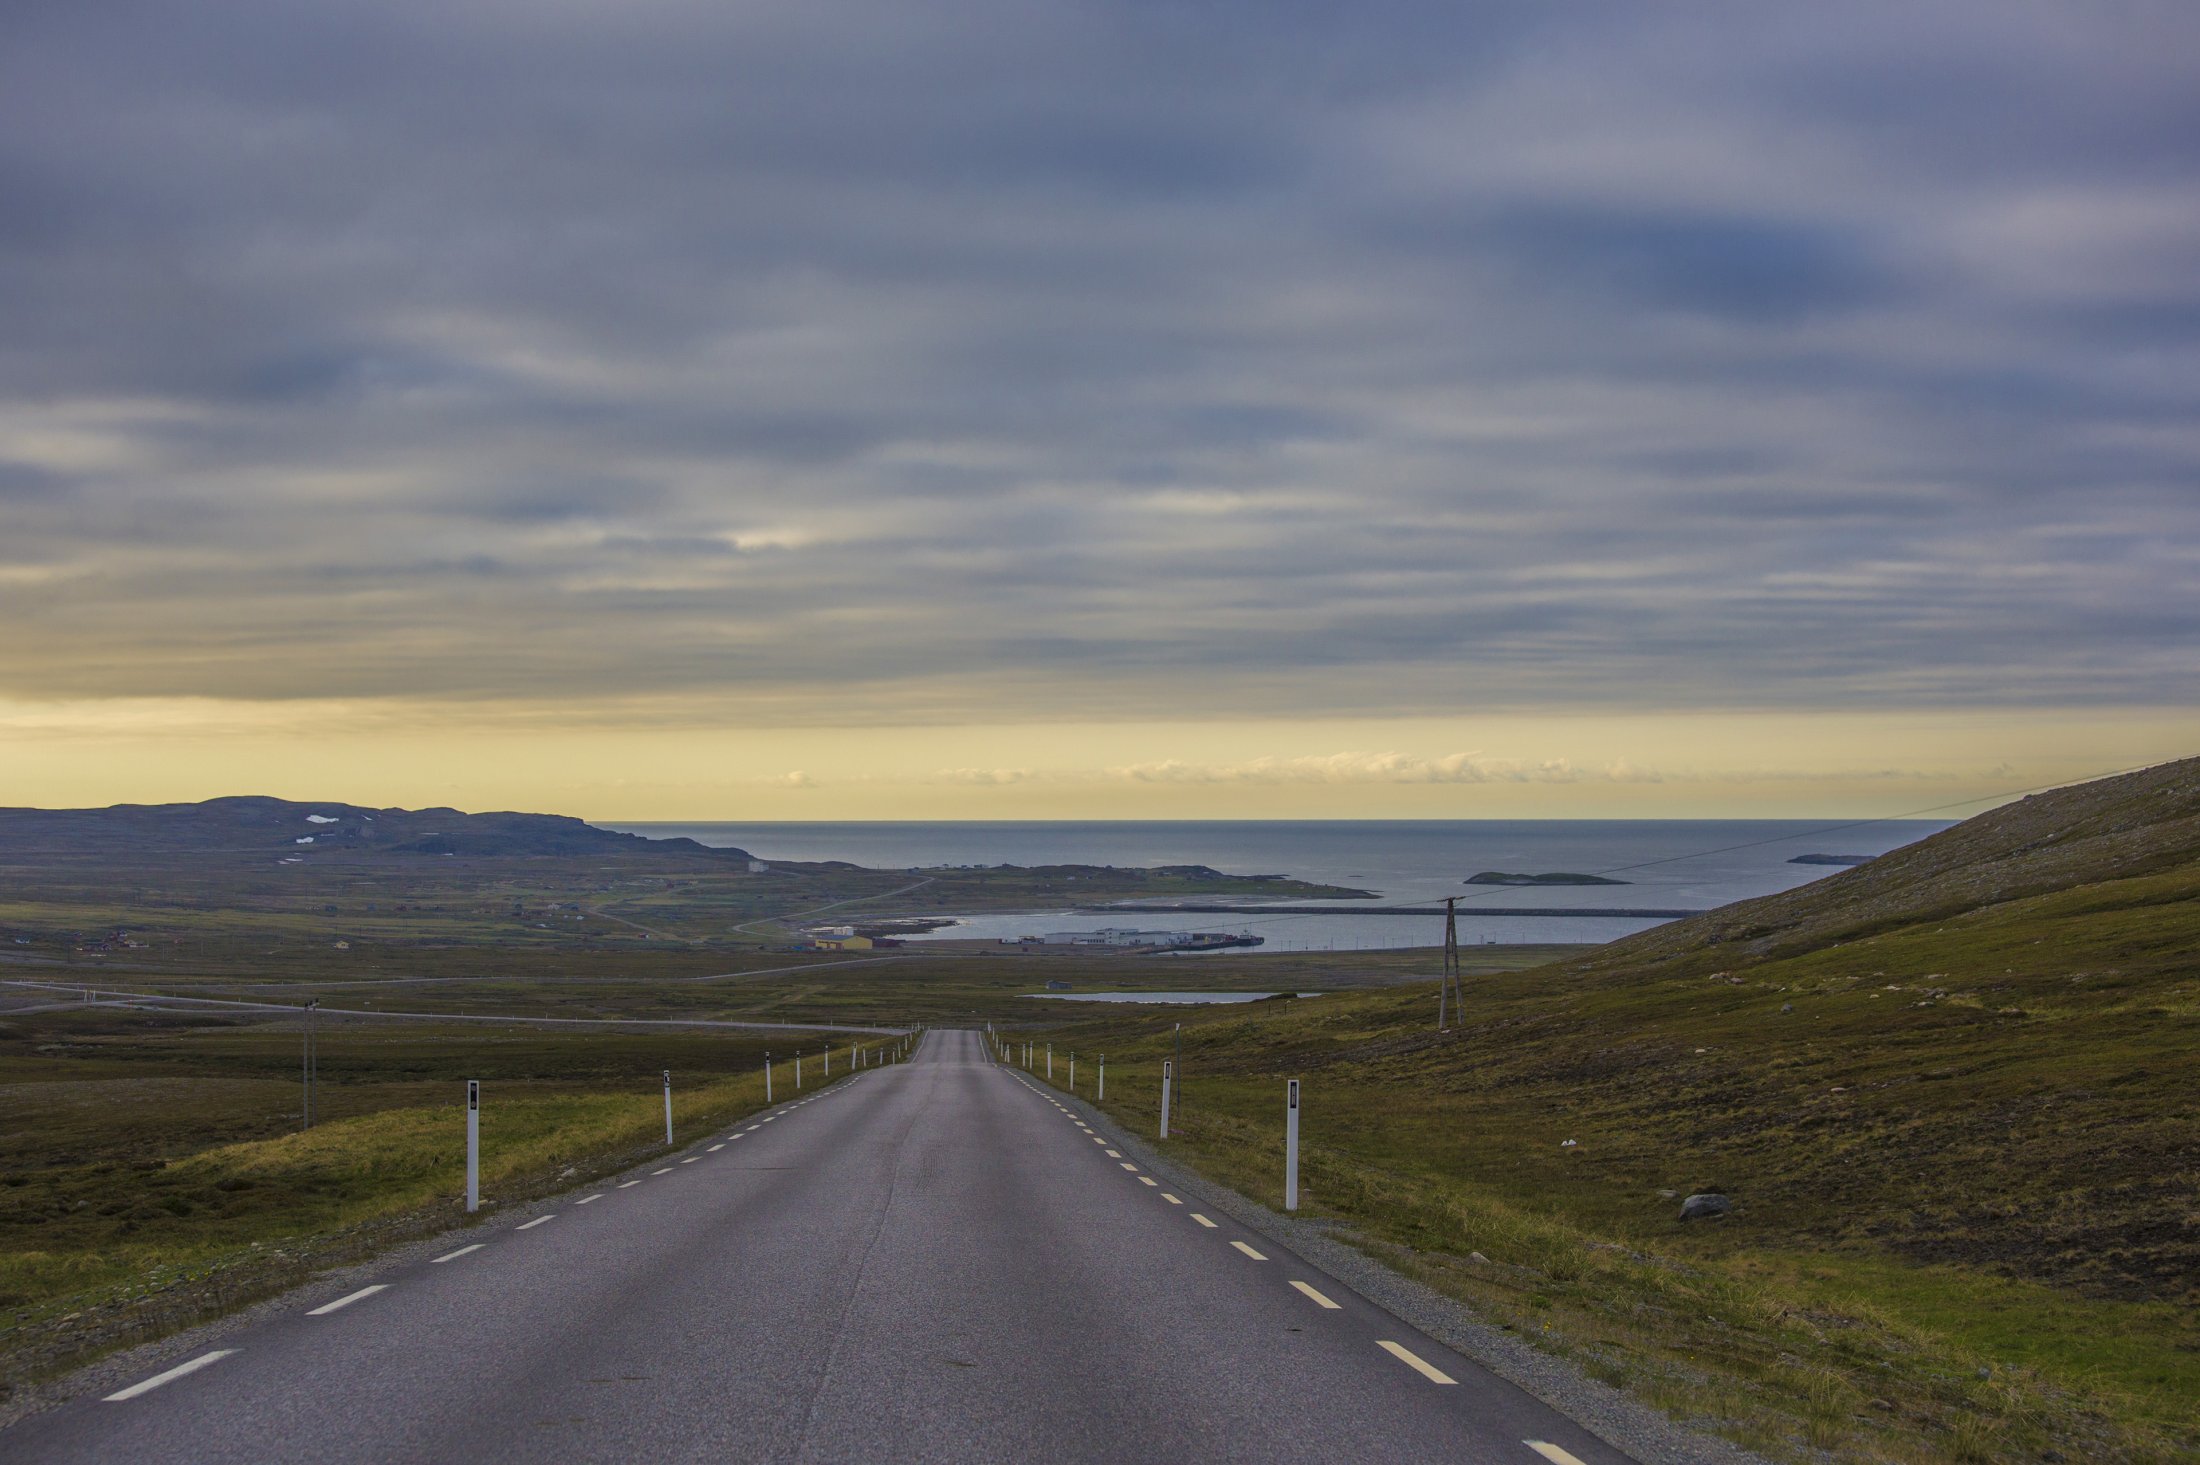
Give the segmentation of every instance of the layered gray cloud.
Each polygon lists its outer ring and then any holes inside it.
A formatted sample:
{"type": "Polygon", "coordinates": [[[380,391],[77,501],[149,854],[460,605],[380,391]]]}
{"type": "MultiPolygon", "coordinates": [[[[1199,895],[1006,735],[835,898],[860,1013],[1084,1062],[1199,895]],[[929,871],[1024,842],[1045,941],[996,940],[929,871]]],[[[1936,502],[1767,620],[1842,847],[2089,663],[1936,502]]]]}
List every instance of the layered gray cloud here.
{"type": "Polygon", "coordinates": [[[0,46],[0,694],[740,699],[759,720],[1436,712],[1465,708],[2189,703],[2200,662],[2200,16],[2183,7],[1423,5],[770,4],[226,3],[9,7],[0,46]]]}

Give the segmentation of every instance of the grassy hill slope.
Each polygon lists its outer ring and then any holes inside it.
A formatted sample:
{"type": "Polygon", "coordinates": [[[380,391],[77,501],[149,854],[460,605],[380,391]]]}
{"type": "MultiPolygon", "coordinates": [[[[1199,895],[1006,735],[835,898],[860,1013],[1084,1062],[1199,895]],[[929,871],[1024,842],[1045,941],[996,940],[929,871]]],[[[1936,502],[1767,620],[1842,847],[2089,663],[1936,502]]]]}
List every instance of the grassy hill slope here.
{"type": "MultiPolygon", "coordinates": [[[[2166,1460],[2200,1458],[2200,1122],[2192,1092],[2200,1039],[2200,759],[2024,800],[1824,882],[1661,928],[1564,964],[1476,979],[1464,1029],[1436,1034],[1434,988],[1199,1013],[1184,1019],[1185,1104],[1171,1146],[1256,1194],[1276,1198],[1282,1076],[1307,1080],[1308,1198],[1411,1268],[1659,1403],[1792,1458],[2166,1460]],[[1724,1222],[1680,1222],[1679,1197],[1721,1191],[1736,1207],[1724,1222]]],[[[1111,1108],[1147,1127],[1168,1019],[1107,1015],[1053,1029],[1055,1046],[1108,1053],[1111,1108]]]]}

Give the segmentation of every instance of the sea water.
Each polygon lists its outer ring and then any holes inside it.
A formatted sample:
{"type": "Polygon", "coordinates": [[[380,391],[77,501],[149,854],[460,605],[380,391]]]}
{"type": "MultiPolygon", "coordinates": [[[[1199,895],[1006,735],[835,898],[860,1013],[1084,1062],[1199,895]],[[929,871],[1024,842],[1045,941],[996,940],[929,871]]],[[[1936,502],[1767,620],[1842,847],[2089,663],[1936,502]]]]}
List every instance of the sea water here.
{"type": "MultiPolygon", "coordinates": [[[[1374,892],[1378,901],[1315,901],[1278,895],[1277,903],[1325,905],[1322,914],[1193,914],[1053,909],[970,915],[924,939],[997,939],[1111,927],[1246,932],[1265,938],[1260,950],[1348,950],[1440,944],[1441,916],[1380,916],[1363,909],[1372,904],[1425,906],[1458,895],[1461,943],[1597,943],[1649,928],[1665,918],[1482,914],[1492,907],[1513,910],[1641,908],[1699,910],[1840,874],[1840,867],[1789,863],[1800,854],[1878,855],[1948,827],[1943,821],[1431,821],[646,823],[602,826],[744,850],[760,860],[835,861],[920,874],[940,866],[1081,864],[1126,867],[1201,864],[1232,874],[1275,874],[1374,892]],[[1605,874],[1624,885],[1527,887],[1465,885],[1466,877],[1484,871],[1605,874]]],[[[1257,905],[1262,898],[1226,897],[1218,903],[1257,905]]]]}

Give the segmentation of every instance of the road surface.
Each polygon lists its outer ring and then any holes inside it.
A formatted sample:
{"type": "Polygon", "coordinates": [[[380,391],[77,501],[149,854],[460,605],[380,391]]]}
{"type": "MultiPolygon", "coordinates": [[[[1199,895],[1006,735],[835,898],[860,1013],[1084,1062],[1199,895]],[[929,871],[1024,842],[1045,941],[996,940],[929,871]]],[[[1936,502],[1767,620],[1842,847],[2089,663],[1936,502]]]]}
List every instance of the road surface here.
{"type": "Polygon", "coordinates": [[[1035,1079],[990,1062],[976,1033],[933,1032],[909,1062],[875,1069],[556,1202],[452,1234],[447,1249],[296,1294],[285,1308],[111,1388],[0,1431],[0,1460],[42,1462],[727,1461],[1455,1461],[1486,1465],[1625,1465],[1627,1459],[1547,1407],[1365,1301],[1331,1277],[1147,1174],[1035,1079]]]}

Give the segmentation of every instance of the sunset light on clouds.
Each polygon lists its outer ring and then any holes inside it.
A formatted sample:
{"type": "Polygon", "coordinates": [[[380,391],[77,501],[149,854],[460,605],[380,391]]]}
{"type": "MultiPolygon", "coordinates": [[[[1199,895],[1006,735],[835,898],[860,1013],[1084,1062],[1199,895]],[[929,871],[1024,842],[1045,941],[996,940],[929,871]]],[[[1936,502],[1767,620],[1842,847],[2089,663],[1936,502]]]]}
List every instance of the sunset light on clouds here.
{"type": "Polygon", "coordinates": [[[2200,15],[2180,8],[1615,6],[683,5],[382,4],[16,7],[0,28],[0,803],[81,804],[249,793],[550,809],[608,818],[1602,817],[1906,812],[2191,753],[2200,633],[2200,15]]]}

